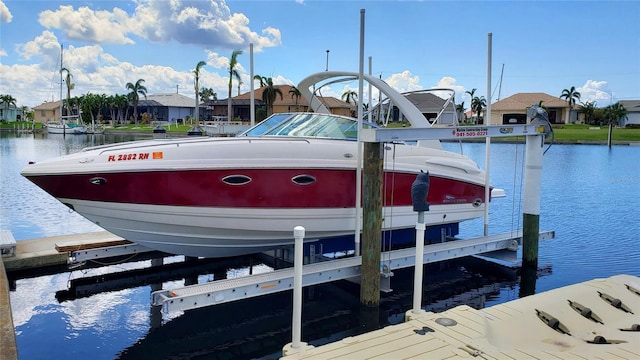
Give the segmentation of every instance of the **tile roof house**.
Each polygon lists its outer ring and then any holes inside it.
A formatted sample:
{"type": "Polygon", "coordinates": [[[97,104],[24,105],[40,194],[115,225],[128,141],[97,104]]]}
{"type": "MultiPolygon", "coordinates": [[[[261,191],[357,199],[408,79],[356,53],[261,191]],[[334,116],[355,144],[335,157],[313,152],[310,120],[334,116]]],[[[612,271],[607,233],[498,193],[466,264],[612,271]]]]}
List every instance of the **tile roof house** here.
{"type": "MultiPolygon", "coordinates": [[[[405,96],[410,102],[416,106],[425,117],[425,118],[431,122],[434,120],[445,105],[446,100],[432,93],[417,92],[408,94],[405,96]]],[[[448,105],[440,117],[439,124],[454,124],[456,113],[455,106],[452,100],[448,105]]]]}
{"type": "Polygon", "coordinates": [[[195,99],[181,94],[173,93],[155,94],[147,95],[146,98],[141,97],[138,103],[138,114],[142,114],[146,112],[153,115],[152,120],[158,122],[165,122],[171,124],[178,122],[182,122],[188,118],[193,118],[195,115],[195,99]]]}
{"type": "MultiPolygon", "coordinates": [[[[507,124],[522,124],[526,123],[526,109],[533,105],[538,105],[542,100],[542,106],[546,108],[549,115],[549,119],[552,124],[569,123],[569,105],[564,99],[539,92],[537,93],[519,93],[498,101],[491,104],[491,121],[492,125],[507,124]]],[[[572,113],[572,119],[577,120],[579,105],[575,104],[572,113]]]]}
{"type": "Polygon", "coordinates": [[[620,100],[619,103],[627,110],[628,114],[626,119],[621,119],[619,122],[619,126],[623,126],[635,124],[636,125],[640,125],[640,100],[620,100]]]}
{"type": "Polygon", "coordinates": [[[60,121],[61,117],[61,99],[56,101],[46,102],[32,108],[34,115],[34,122],[46,123],[50,121],[60,121]]]}
{"type": "MultiPolygon", "coordinates": [[[[295,112],[299,111],[301,112],[310,111],[308,102],[302,97],[297,98],[289,92],[294,88],[290,85],[274,85],[282,92],[282,98],[278,95],[273,105],[273,113],[295,112]]],[[[250,121],[250,101],[251,93],[247,92],[231,98],[232,104],[233,119],[239,118],[243,121],[250,121]]],[[[318,98],[335,114],[350,116],[356,108],[355,104],[350,104],[336,98],[319,96],[318,98]]],[[[226,120],[228,105],[227,99],[221,99],[202,104],[207,108],[205,120],[213,118],[218,118],[226,120]]],[[[262,100],[262,94],[265,88],[261,87],[254,90],[254,99],[257,112],[260,107],[265,105],[262,100]]],[[[263,119],[255,119],[260,122],[263,119]]]]}

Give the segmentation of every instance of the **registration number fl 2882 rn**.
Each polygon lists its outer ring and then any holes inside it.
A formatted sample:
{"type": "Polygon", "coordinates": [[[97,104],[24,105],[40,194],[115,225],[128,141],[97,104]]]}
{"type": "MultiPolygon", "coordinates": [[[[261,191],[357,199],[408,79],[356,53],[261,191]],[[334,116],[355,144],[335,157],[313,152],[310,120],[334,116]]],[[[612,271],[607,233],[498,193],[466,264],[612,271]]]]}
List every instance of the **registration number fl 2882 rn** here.
{"type": "Polygon", "coordinates": [[[145,160],[149,159],[150,154],[148,153],[126,153],[128,154],[109,155],[107,160],[108,162],[119,161],[141,160],[145,160]]]}

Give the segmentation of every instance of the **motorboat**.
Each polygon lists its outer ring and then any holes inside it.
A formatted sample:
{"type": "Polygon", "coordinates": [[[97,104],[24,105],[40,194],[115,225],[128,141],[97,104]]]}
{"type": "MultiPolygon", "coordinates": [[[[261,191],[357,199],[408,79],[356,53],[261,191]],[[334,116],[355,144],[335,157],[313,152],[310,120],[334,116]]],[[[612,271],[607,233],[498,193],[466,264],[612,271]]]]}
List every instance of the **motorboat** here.
{"type": "MultiPolygon", "coordinates": [[[[356,195],[359,151],[358,130],[377,126],[354,118],[332,114],[311,89],[317,81],[328,81],[332,76],[357,77],[357,73],[328,71],[305,78],[298,87],[309,102],[314,112],[294,113],[276,113],[236,137],[163,138],[90,147],[76,153],[28,165],[22,171],[22,175],[79,214],[112,233],[149,248],[175,254],[203,257],[223,257],[254,253],[293,244],[294,226],[305,226],[307,241],[354,235],[356,230],[356,195]]],[[[418,173],[429,172],[430,186],[427,198],[430,208],[425,214],[425,224],[430,225],[456,223],[484,216],[486,175],[471,159],[459,154],[443,150],[439,141],[401,142],[384,144],[383,206],[383,230],[406,229],[416,226],[416,214],[412,208],[411,187],[418,173]]],[[[414,127],[432,126],[413,104],[381,80],[365,75],[365,79],[385,93],[414,127]]]]}

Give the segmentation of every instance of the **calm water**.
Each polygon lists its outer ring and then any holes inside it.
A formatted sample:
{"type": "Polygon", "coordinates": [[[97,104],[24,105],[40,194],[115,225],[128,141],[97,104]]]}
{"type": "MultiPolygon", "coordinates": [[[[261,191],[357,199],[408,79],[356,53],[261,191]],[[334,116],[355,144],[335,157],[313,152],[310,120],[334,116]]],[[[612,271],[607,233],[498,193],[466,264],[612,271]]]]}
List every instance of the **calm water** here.
{"type": "MultiPolygon", "coordinates": [[[[16,290],[11,295],[20,359],[115,359],[168,358],[203,359],[277,358],[283,345],[290,341],[291,293],[286,293],[168,316],[150,307],[151,285],[101,293],[70,301],[57,301],[56,292],[66,290],[71,280],[148,265],[142,262],[18,280],[16,290]]],[[[539,264],[550,269],[537,280],[536,292],[543,291],[591,279],[625,273],[640,276],[640,222],[638,208],[640,198],[640,147],[618,146],[609,151],[606,146],[571,145],[553,145],[544,157],[540,226],[541,230],[556,230],[556,239],[540,243],[539,264]]],[[[20,135],[0,132],[0,228],[11,230],[17,240],[100,230],[21,177],[18,173],[27,163],[78,151],[85,146],[133,139],[126,137],[87,136],[20,135]]],[[[453,263],[427,266],[424,304],[428,309],[443,310],[461,303],[468,303],[475,307],[488,306],[518,298],[519,282],[510,274],[479,272],[472,263],[453,263]]],[[[347,283],[314,287],[305,298],[303,340],[316,345],[362,332],[371,324],[358,309],[358,287],[347,283]]],[[[493,201],[490,212],[490,232],[495,233],[519,229],[521,224],[521,211],[522,164],[524,157],[524,144],[493,144],[491,148],[491,175],[494,185],[506,189],[507,197],[493,201]]],[[[399,321],[412,302],[412,270],[396,272],[391,284],[394,292],[383,295],[374,327],[399,321]]],[[[463,152],[484,166],[484,144],[463,144],[463,152]]],[[[481,236],[483,225],[480,220],[461,225],[461,237],[481,236]]],[[[247,271],[244,267],[225,267],[227,277],[240,276],[247,271]]],[[[168,288],[184,285],[185,279],[164,282],[161,286],[168,288]]],[[[444,148],[459,151],[459,144],[446,143],[444,148]]],[[[211,280],[212,274],[198,276],[199,282],[211,280]]]]}

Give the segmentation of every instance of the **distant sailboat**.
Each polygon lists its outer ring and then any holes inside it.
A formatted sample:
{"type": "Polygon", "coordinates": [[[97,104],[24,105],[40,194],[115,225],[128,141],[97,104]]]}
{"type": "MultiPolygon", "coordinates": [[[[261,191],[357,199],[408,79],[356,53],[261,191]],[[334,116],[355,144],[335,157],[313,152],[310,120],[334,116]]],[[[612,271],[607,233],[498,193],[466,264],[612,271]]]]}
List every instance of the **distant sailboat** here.
{"type": "Polygon", "coordinates": [[[60,74],[60,120],[55,122],[48,122],[45,124],[48,133],[55,134],[85,134],[87,130],[86,126],[80,124],[81,120],[79,115],[71,115],[63,116],[62,113],[63,108],[62,91],[62,85],[63,81],[62,77],[63,61],[63,46],[61,43],[60,62],[60,68],[59,72],[60,74]]]}

